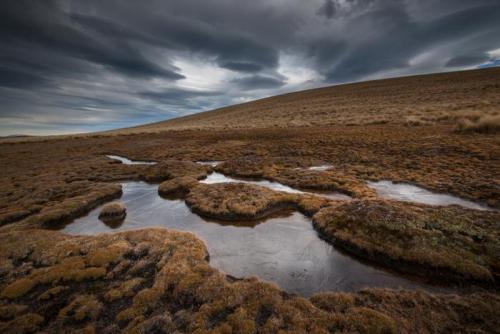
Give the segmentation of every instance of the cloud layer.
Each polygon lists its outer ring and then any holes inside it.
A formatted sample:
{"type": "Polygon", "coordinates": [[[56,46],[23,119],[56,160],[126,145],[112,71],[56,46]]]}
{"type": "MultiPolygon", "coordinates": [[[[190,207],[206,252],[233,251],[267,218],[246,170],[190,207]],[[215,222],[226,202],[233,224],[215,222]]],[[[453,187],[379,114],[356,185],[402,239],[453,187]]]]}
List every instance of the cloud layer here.
{"type": "Polygon", "coordinates": [[[40,134],[95,131],[156,121],[295,90],[374,78],[499,65],[500,3],[496,0],[459,1],[453,0],[258,0],[245,2],[225,0],[141,1],[55,0],[49,1],[8,0],[0,2],[0,135],[25,133],[40,134]]]}

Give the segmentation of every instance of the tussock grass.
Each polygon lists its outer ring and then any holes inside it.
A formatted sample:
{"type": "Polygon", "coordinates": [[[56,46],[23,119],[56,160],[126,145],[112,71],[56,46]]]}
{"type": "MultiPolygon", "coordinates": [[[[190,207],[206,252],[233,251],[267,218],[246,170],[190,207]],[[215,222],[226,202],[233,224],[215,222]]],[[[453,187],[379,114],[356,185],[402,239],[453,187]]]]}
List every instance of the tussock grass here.
{"type": "Polygon", "coordinates": [[[457,132],[472,133],[496,133],[500,132],[500,115],[486,115],[475,119],[477,120],[466,118],[459,119],[457,125],[456,130],[457,132]]]}
{"type": "Polygon", "coordinates": [[[405,125],[411,127],[415,126],[419,126],[432,125],[436,123],[425,119],[425,117],[417,115],[413,115],[411,116],[407,116],[405,125]]]}
{"type": "Polygon", "coordinates": [[[126,207],[123,203],[119,202],[111,202],[113,203],[108,203],[104,205],[99,214],[99,219],[105,221],[109,222],[114,221],[120,221],[124,219],[126,215],[126,207]]]}
{"type": "Polygon", "coordinates": [[[155,165],[153,165],[141,172],[140,177],[148,182],[160,182],[179,177],[189,176],[195,179],[202,179],[206,176],[211,167],[195,163],[191,161],[169,160],[162,161],[155,165]]]}
{"type": "Polygon", "coordinates": [[[322,191],[334,191],[346,194],[351,196],[369,198],[375,196],[375,192],[366,186],[365,182],[355,178],[348,174],[337,170],[319,172],[307,170],[306,167],[324,164],[321,160],[312,158],[294,158],[290,157],[272,158],[245,157],[240,159],[230,160],[220,164],[215,169],[227,175],[243,177],[256,177],[278,182],[299,189],[306,189],[322,191]]]}
{"type": "Polygon", "coordinates": [[[500,69],[491,69],[389,79],[329,87],[298,92],[272,97],[166,121],[147,125],[132,130],[136,131],[202,129],[224,129],[263,128],[308,127],[320,125],[330,126],[335,125],[352,126],[385,124],[414,125],[424,125],[446,121],[446,117],[442,118],[443,113],[455,114],[461,112],[467,112],[474,109],[485,112],[500,104],[498,93],[500,69]],[[412,121],[416,117],[416,122],[412,121]]]}
{"type": "Polygon", "coordinates": [[[186,198],[186,204],[190,207],[192,211],[204,216],[217,219],[228,220],[247,220],[258,219],[277,211],[292,207],[297,199],[297,195],[273,191],[261,186],[248,184],[230,183],[221,183],[211,185],[201,184],[191,190],[189,194],[186,198]]]}
{"type": "Polygon", "coordinates": [[[327,239],[334,240],[334,244],[357,255],[403,271],[409,271],[423,276],[461,280],[480,281],[491,286],[500,273],[498,258],[500,222],[500,213],[469,210],[458,207],[433,207],[386,201],[354,201],[329,208],[321,209],[314,217],[314,225],[327,239]]]}
{"type": "Polygon", "coordinates": [[[121,196],[122,190],[120,185],[110,184],[104,184],[96,190],[83,195],[78,196],[67,199],[61,202],[44,208],[38,214],[30,216],[26,219],[25,223],[31,226],[42,226],[46,228],[60,225],[86,213],[95,207],[102,203],[121,196]]]}
{"type": "Polygon", "coordinates": [[[274,285],[260,281],[255,278],[230,280],[222,273],[210,267],[206,248],[193,234],[162,229],[146,229],[113,234],[106,234],[90,237],[73,237],[50,231],[34,230],[28,235],[24,232],[0,233],[4,247],[0,248],[0,270],[4,269],[9,259],[24,264],[7,272],[0,284],[2,295],[19,281],[30,280],[36,285],[6,299],[2,296],[0,310],[0,331],[7,333],[30,332],[72,332],[77,327],[92,332],[121,332],[132,333],[164,330],[168,332],[195,333],[272,333],[285,332],[308,333],[327,333],[333,328],[340,332],[385,333],[491,332],[498,328],[500,316],[500,299],[496,294],[474,293],[466,295],[430,295],[424,292],[396,291],[378,289],[364,290],[357,293],[321,293],[308,299],[286,294],[274,285]],[[77,280],[74,273],[86,271],[91,268],[99,268],[104,275],[77,280]],[[103,261],[96,261],[96,252],[116,254],[103,261]],[[143,269],[139,272],[133,270],[140,262],[143,269]]]}
{"type": "MultiPolygon", "coordinates": [[[[498,69],[485,70],[357,84],[287,95],[149,126],[103,134],[0,141],[0,225],[0,332],[72,332],[76,329],[91,332],[138,332],[161,328],[168,332],[296,332],[303,333],[392,331],[394,322],[400,333],[495,332],[500,326],[500,303],[498,293],[472,293],[465,295],[435,295],[404,291],[368,290],[352,294],[329,294],[327,298],[310,300],[288,295],[273,285],[254,279],[234,280],[210,267],[204,245],[191,234],[162,230],[147,230],[92,237],[72,237],[41,229],[86,213],[99,204],[118,197],[121,190],[117,183],[126,180],[157,182],[170,181],[171,189],[190,190],[175,178],[201,179],[211,168],[191,162],[202,160],[223,160],[228,162],[219,167],[225,174],[263,177],[296,187],[343,190],[364,202],[367,206],[341,206],[336,213],[323,207],[331,204],[304,197],[294,204],[309,214],[325,210],[342,221],[325,220],[327,232],[333,235],[338,222],[338,236],[361,249],[381,250],[386,259],[408,260],[409,267],[424,271],[431,265],[435,274],[485,278],[498,272],[498,229],[489,229],[487,216],[458,209],[433,210],[393,203],[379,213],[372,207],[374,196],[364,181],[385,179],[418,184],[428,189],[486,203],[500,209],[497,158],[500,154],[497,137],[464,135],[449,131],[462,116],[477,124],[484,115],[494,115],[500,102],[498,69]],[[102,305],[106,311],[95,318],[84,310],[94,303],[74,303],[64,318],[57,319],[57,313],[81,296],[91,295],[102,305]],[[153,166],[129,166],[111,163],[104,155],[109,152],[160,162],[153,166]],[[304,168],[326,163],[336,166],[328,172],[310,174],[304,168]],[[406,116],[433,124],[406,127],[406,116]],[[76,311],[83,315],[79,323],[72,319],[76,311]]],[[[379,261],[368,252],[363,259],[379,261]]]]}
{"type": "Polygon", "coordinates": [[[158,189],[158,193],[163,196],[178,196],[182,197],[186,195],[190,190],[190,189],[198,184],[197,180],[189,175],[184,177],[179,177],[169,180],[163,182],[159,185],[158,189]]]}
{"type": "Polygon", "coordinates": [[[218,184],[200,184],[191,188],[189,193],[186,198],[186,203],[192,211],[205,217],[223,220],[255,220],[263,218],[277,212],[291,209],[299,211],[306,215],[311,216],[324,207],[332,205],[334,201],[318,196],[307,194],[295,194],[271,190],[265,187],[251,184],[235,183],[222,183],[218,184]]]}

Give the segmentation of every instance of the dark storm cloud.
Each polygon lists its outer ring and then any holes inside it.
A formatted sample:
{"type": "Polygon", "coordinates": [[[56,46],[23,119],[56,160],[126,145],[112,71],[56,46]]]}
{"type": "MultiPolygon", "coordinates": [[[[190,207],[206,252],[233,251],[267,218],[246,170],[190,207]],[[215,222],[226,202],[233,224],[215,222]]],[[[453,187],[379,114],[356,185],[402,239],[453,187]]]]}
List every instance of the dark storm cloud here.
{"type": "Polygon", "coordinates": [[[17,71],[9,68],[0,67],[0,86],[3,87],[28,88],[35,87],[43,84],[47,81],[42,77],[21,71],[17,71]]]}
{"type": "MultiPolygon", "coordinates": [[[[352,42],[347,51],[333,67],[325,70],[325,77],[328,82],[343,82],[356,80],[381,71],[409,67],[410,60],[417,55],[445,43],[452,43],[471,35],[494,31],[500,34],[500,25],[497,20],[500,15],[500,3],[492,5],[467,8],[423,22],[416,21],[409,14],[402,3],[374,10],[352,20],[349,24],[354,27],[358,25],[372,27],[370,40],[359,43],[352,42]]],[[[487,56],[483,54],[475,56],[479,60],[475,63],[462,64],[462,66],[480,64],[487,56]]],[[[490,39],[487,42],[492,50],[498,47],[500,43],[490,39]]]]}
{"type": "Polygon", "coordinates": [[[132,76],[158,76],[170,79],[181,79],[183,76],[170,70],[165,69],[146,59],[133,47],[125,41],[107,39],[102,41],[87,34],[71,24],[71,20],[53,2],[49,2],[48,8],[43,7],[44,2],[21,1],[11,2],[7,1],[0,14],[0,35],[3,41],[18,44],[24,43],[28,49],[46,48],[59,51],[61,55],[84,59],[94,63],[102,65],[132,76]],[[19,10],[27,7],[27,11],[19,10]]]}
{"type": "Polygon", "coordinates": [[[282,86],[286,83],[281,79],[267,76],[257,75],[253,75],[251,76],[247,76],[235,79],[234,78],[231,82],[239,87],[244,90],[249,90],[268,89],[277,88],[282,86]]]}
{"type": "Polygon", "coordinates": [[[500,42],[500,4],[498,0],[461,1],[457,0],[262,0],[239,2],[232,0],[137,1],[109,0],[48,0],[42,1],[4,0],[0,5],[0,134],[26,132],[88,131],[158,120],[303,88],[395,75],[402,75],[498,65],[500,42]]]}
{"type": "Polygon", "coordinates": [[[445,65],[447,67],[454,67],[469,66],[483,63],[487,62],[490,58],[486,55],[482,54],[478,55],[462,55],[454,57],[448,60],[445,65]]]}
{"type": "Polygon", "coordinates": [[[323,15],[328,18],[332,18],[335,14],[337,10],[337,2],[336,2],[332,0],[325,0],[324,4],[322,5],[318,11],[319,16],[320,15],[323,15]]]}
{"type": "Polygon", "coordinates": [[[254,72],[264,68],[275,68],[278,63],[278,55],[277,51],[260,43],[253,38],[245,34],[240,34],[225,30],[219,30],[210,25],[198,20],[174,17],[168,15],[161,17],[153,16],[148,18],[148,22],[138,21],[143,30],[142,34],[112,22],[80,15],[73,15],[72,18],[87,29],[96,31],[104,35],[112,35],[117,40],[134,40],[176,50],[184,50],[212,56],[219,66],[235,71],[254,72]]]}

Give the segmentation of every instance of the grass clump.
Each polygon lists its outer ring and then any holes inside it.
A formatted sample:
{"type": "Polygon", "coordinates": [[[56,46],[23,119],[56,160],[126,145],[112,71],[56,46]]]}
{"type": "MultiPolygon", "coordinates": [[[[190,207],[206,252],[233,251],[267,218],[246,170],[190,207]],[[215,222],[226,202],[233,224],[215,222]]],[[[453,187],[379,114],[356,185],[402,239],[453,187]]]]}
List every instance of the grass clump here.
{"type": "Polygon", "coordinates": [[[445,277],[460,280],[479,281],[491,285],[499,273],[498,258],[500,222],[499,212],[488,212],[464,209],[459,207],[434,207],[387,201],[354,201],[333,207],[323,209],[314,216],[314,225],[320,233],[340,247],[355,254],[396,268],[425,276],[445,277]]]}
{"type": "Polygon", "coordinates": [[[104,247],[94,247],[90,249],[85,258],[87,265],[93,267],[106,267],[110,264],[119,262],[125,254],[133,250],[131,246],[128,242],[123,240],[120,240],[104,247]]]}
{"type": "Polygon", "coordinates": [[[108,184],[86,194],[66,199],[53,205],[48,206],[35,215],[28,217],[25,221],[30,225],[38,225],[46,228],[59,225],[84,214],[100,204],[120,196],[123,193],[120,185],[108,184]]]}
{"type": "Polygon", "coordinates": [[[94,320],[99,316],[103,308],[103,306],[94,296],[90,295],[82,295],[78,296],[66,306],[60,310],[57,317],[65,321],[69,321],[73,320],[77,321],[81,321],[85,319],[94,320]]]}
{"type": "Polygon", "coordinates": [[[64,291],[65,291],[69,288],[65,286],[57,286],[55,287],[50,289],[42,293],[38,298],[38,300],[42,301],[51,299],[55,297],[64,291]]]}
{"type": "Polygon", "coordinates": [[[22,278],[18,280],[17,280],[10,284],[2,291],[1,296],[2,298],[15,299],[24,295],[30,291],[30,290],[36,286],[36,281],[32,279],[28,278],[22,278]]]}
{"type": "Polygon", "coordinates": [[[500,115],[485,115],[476,120],[472,120],[468,118],[462,118],[457,121],[456,131],[466,133],[496,133],[500,132],[500,115]]]}
{"type": "Polygon", "coordinates": [[[0,306],[0,321],[7,320],[11,319],[20,314],[24,313],[28,308],[26,305],[12,304],[8,304],[10,305],[0,306]]]}
{"type": "MultiPolygon", "coordinates": [[[[50,231],[34,230],[28,235],[23,231],[0,234],[7,248],[0,248],[0,260],[11,256],[10,247],[14,244],[22,255],[27,247],[32,251],[22,259],[27,264],[32,261],[45,264],[43,268],[36,268],[32,272],[12,270],[5,279],[9,282],[25,278],[37,279],[47,286],[53,285],[60,274],[86,269],[98,250],[115,247],[123,250],[119,264],[100,260],[92,264],[106,266],[113,271],[125,261],[131,262],[125,267],[133,267],[140,262],[148,263],[140,277],[133,276],[123,268],[119,269],[120,274],[83,281],[67,280],[65,285],[48,289],[42,295],[50,295],[50,298],[37,298],[30,292],[13,300],[4,298],[0,300],[0,332],[13,333],[36,331],[53,333],[80,331],[87,332],[142,332],[219,333],[272,333],[285,332],[308,333],[327,333],[333,329],[339,332],[380,333],[393,333],[396,329],[403,333],[415,332],[434,333],[467,331],[472,332],[493,332],[499,325],[500,298],[496,295],[488,293],[475,293],[464,295],[432,295],[422,292],[397,291],[378,289],[365,290],[355,293],[321,293],[308,299],[287,294],[274,285],[254,279],[228,280],[225,274],[211,267],[208,262],[207,251],[202,242],[190,233],[158,229],[146,229],[113,234],[103,234],[91,237],[73,237],[50,231]],[[40,273],[50,278],[42,281],[40,273]]],[[[32,290],[39,294],[43,285],[32,290]]],[[[2,280],[0,287],[6,288],[2,280]]],[[[6,262],[0,261],[0,267],[6,262]]]]}
{"type": "Polygon", "coordinates": [[[19,316],[8,322],[0,322],[0,332],[5,334],[32,333],[36,332],[42,324],[44,320],[44,318],[38,314],[34,313],[28,313],[23,315],[19,316]]]}
{"type": "Polygon", "coordinates": [[[183,177],[179,177],[169,180],[165,181],[160,184],[158,189],[158,193],[163,196],[167,196],[182,197],[186,195],[192,187],[194,187],[198,183],[195,178],[188,176],[183,177]]]}
{"type": "Polygon", "coordinates": [[[410,115],[405,118],[406,122],[405,125],[409,127],[422,126],[428,125],[432,125],[433,123],[429,121],[424,119],[420,116],[414,115],[410,115]]]}
{"type": "Polygon", "coordinates": [[[113,203],[108,203],[104,205],[101,211],[98,216],[100,220],[107,222],[112,222],[121,221],[125,219],[126,213],[126,207],[123,203],[119,202],[111,202],[113,203]]]}
{"type": "Polygon", "coordinates": [[[125,281],[118,287],[110,290],[104,295],[105,300],[109,302],[126,297],[130,297],[134,295],[134,290],[144,282],[144,279],[136,277],[132,279],[125,281]]]}
{"type": "Polygon", "coordinates": [[[206,177],[207,174],[211,167],[195,163],[191,161],[171,160],[166,160],[150,167],[140,175],[140,178],[145,180],[148,182],[160,182],[171,179],[188,176],[197,180],[206,177]]]}
{"type": "Polygon", "coordinates": [[[222,183],[210,185],[201,184],[192,190],[186,198],[186,202],[193,211],[201,215],[212,218],[226,220],[235,220],[258,219],[280,210],[293,206],[296,199],[296,195],[272,191],[264,187],[249,184],[229,183],[222,183]]]}
{"type": "Polygon", "coordinates": [[[322,160],[307,157],[293,158],[290,157],[272,158],[245,157],[240,159],[230,160],[220,164],[216,168],[219,172],[237,177],[247,177],[260,178],[281,183],[297,189],[311,190],[316,191],[331,191],[340,193],[359,198],[369,198],[375,196],[375,192],[367,186],[365,182],[356,178],[351,174],[346,173],[343,171],[334,169],[320,172],[306,169],[310,166],[325,164],[322,160]]]}

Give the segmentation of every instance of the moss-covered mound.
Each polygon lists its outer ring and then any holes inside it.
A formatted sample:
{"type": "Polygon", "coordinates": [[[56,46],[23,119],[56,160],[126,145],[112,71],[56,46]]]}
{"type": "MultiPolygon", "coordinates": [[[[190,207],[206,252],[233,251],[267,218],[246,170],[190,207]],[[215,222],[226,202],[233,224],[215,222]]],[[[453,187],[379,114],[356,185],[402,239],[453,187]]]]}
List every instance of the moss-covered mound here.
{"type": "Polygon", "coordinates": [[[500,272],[500,213],[469,210],[458,207],[435,207],[388,201],[354,201],[334,207],[326,208],[318,212],[314,217],[314,225],[325,237],[341,247],[360,256],[406,271],[427,276],[440,276],[462,280],[475,280],[490,284],[498,280],[500,272]]]}
{"type": "Polygon", "coordinates": [[[271,158],[246,157],[227,161],[215,167],[215,169],[225,174],[230,175],[244,177],[257,177],[279,182],[298,189],[308,189],[322,191],[333,191],[342,193],[359,198],[374,198],[376,195],[375,191],[366,186],[366,182],[356,178],[341,170],[319,171],[309,170],[305,167],[324,164],[324,162],[309,158],[293,158],[289,157],[271,158]]]}
{"type": "Polygon", "coordinates": [[[189,175],[184,177],[178,177],[165,181],[160,184],[158,189],[158,193],[163,196],[177,196],[182,197],[186,195],[192,187],[198,184],[197,180],[189,175]]]}
{"type": "Polygon", "coordinates": [[[104,205],[99,214],[99,219],[105,222],[114,222],[121,221],[125,219],[126,213],[126,207],[123,203],[119,202],[112,202],[104,205]]]}
{"type": "Polygon", "coordinates": [[[38,227],[51,228],[70,221],[73,219],[86,213],[92,209],[103,203],[121,196],[122,192],[121,186],[118,184],[98,184],[93,191],[89,191],[86,193],[65,199],[61,201],[55,201],[49,205],[47,205],[36,214],[30,216],[23,221],[22,225],[26,225],[32,227],[38,227]]]}
{"type": "Polygon", "coordinates": [[[298,197],[294,194],[273,191],[261,186],[249,184],[237,183],[221,183],[219,184],[201,184],[191,190],[186,198],[186,202],[192,211],[203,216],[217,219],[228,220],[245,220],[258,219],[280,210],[294,207],[298,197]]]}
{"type": "Polygon", "coordinates": [[[355,294],[329,293],[313,296],[311,300],[286,294],[275,286],[255,279],[235,280],[210,267],[207,261],[207,252],[202,242],[190,233],[156,229],[149,229],[90,237],[72,237],[56,232],[38,230],[0,234],[3,243],[0,249],[0,333],[56,332],[143,333],[274,333],[282,332],[307,333],[357,332],[362,333],[391,333],[476,331],[493,332],[499,325],[500,298],[496,295],[479,293],[466,296],[444,295],[432,295],[422,292],[400,292],[385,290],[367,290],[355,294]]]}
{"type": "Polygon", "coordinates": [[[500,298],[496,295],[481,292],[466,296],[446,295],[431,295],[421,292],[398,292],[386,290],[367,290],[356,294],[334,293],[320,294],[308,299],[286,294],[275,286],[255,279],[235,280],[210,267],[207,261],[208,254],[202,242],[189,233],[157,229],[148,229],[114,234],[104,234],[92,237],[73,237],[56,232],[37,230],[2,233],[0,253],[0,333],[58,332],[142,333],[311,333],[348,332],[372,333],[449,332],[493,332],[499,325],[500,298]]]}
{"type": "Polygon", "coordinates": [[[154,165],[150,166],[141,173],[140,178],[141,178],[149,182],[160,182],[166,180],[184,176],[189,176],[195,179],[203,179],[211,169],[211,167],[195,163],[190,161],[172,160],[166,160],[154,165]]]}

